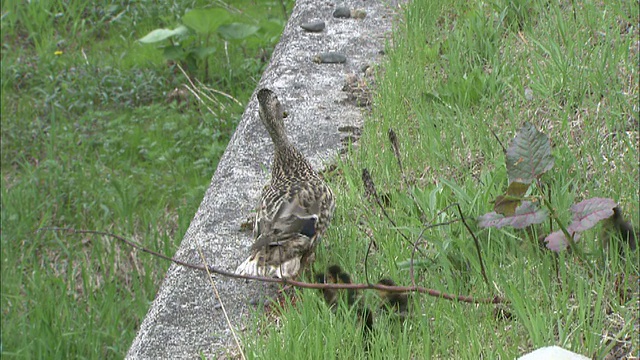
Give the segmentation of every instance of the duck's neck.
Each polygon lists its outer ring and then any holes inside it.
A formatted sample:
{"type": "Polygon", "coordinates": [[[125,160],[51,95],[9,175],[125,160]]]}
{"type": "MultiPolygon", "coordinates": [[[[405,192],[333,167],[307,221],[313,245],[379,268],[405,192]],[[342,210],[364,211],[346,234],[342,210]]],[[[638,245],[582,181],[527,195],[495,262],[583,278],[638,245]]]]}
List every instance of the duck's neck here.
{"type": "Polygon", "coordinates": [[[274,151],[274,160],[272,166],[272,179],[301,178],[312,176],[315,174],[309,162],[295,146],[287,141],[287,143],[285,144],[276,145],[274,151]]]}

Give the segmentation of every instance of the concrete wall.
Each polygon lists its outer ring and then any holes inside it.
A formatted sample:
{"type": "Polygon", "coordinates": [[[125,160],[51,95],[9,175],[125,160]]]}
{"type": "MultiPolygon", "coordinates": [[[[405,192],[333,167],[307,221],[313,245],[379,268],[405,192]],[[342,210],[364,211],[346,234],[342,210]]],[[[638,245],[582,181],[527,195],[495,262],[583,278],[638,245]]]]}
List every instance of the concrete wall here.
{"type": "MultiPolygon", "coordinates": [[[[257,88],[268,87],[276,92],[286,111],[290,114],[285,120],[289,137],[319,170],[334,158],[341,147],[341,139],[352,134],[338,131],[343,127],[360,127],[363,121],[361,110],[347,99],[347,93],[342,90],[347,74],[362,76],[362,66],[380,61],[380,54],[384,47],[384,40],[391,27],[392,12],[398,9],[389,1],[353,0],[337,3],[321,0],[299,0],[257,88]],[[318,64],[311,61],[315,55],[328,51],[342,52],[348,57],[345,64],[318,64]],[[332,15],[337,5],[366,10],[367,16],[363,19],[335,19],[332,15]],[[310,20],[324,20],[327,26],[322,33],[310,33],[302,30],[299,25],[310,20]]],[[[252,239],[250,234],[239,230],[257,203],[261,188],[268,178],[272,148],[269,138],[258,117],[255,95],[250,102],[220,162],[207,192],[181,244],[176,257],[194,264],[202,263],[197,249],[201,249],[209,264],[232,271],[247,255],[252,239]]],[[[126,357],[133,359],[166,358],[227,357],[235,352],[230,331],[206,274],[172,265],[126,357]]],[[[265,290],[265,284],[248,283],[216,276],[214,281],[236,331],[240,332],[251,324],[249,299],[258,298],[265,290]]]]}

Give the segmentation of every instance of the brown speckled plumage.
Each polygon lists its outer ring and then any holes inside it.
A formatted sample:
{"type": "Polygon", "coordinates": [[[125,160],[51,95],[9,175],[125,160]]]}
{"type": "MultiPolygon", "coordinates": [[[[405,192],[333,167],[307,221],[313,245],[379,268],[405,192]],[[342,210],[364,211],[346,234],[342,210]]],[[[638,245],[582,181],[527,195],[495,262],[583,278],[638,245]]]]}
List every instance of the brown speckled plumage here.
{"type": "Polygon", "coordinates": [[[271,181],[263,188],[260,202],[258,208],[254,230],[255,239],[250,255],[235,271],[240,274],[259,276],[273,276],[283,278],[294,278],[306,264],[313,260],[316,245],[330,222],[335,205],[334,196],[331,190],[313,169],[307,160],[288,139],[285,131],[282,107],[276,96],[271,90],[261,88],[258,92],[259,111],[260,117],[274,144],[274,155],[271,174],[271,181]]]}

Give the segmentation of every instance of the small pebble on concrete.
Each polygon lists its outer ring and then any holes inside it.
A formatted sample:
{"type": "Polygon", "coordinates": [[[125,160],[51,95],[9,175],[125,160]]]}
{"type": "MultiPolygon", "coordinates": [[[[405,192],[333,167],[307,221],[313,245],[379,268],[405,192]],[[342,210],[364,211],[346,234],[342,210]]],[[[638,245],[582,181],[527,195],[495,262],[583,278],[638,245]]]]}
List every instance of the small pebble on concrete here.
{"type": "Polygon", "coordinates": [[[311,22],[307,22],[300,25],[302,29],[303,29],[309,32],[320,32],[324,30],[325,28],[325,22],[323,21],[313,21],[311,22]]]}
{"type": "Polygon", "coordinates": [[[347,57],[343,54],[335,52],[328,52],[326,53],[322,53],[318,55],[314,56],[313,61],[316,63],[342,63],[346,62],[347,57]]]}
{"type": "Polygon", "coordinates": [[[337,7],[333,13],[333,17],[338,18],[350,18],[351,14],[351,12],[349,8],[347,7],[337,7]]]}

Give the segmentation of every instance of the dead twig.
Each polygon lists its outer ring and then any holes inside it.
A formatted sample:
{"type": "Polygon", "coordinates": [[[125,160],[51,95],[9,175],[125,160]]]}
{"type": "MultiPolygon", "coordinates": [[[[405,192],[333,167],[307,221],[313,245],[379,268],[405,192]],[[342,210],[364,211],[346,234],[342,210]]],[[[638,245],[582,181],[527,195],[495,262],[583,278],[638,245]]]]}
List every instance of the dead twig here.
{"type": "Polygon", "coordinates": [[[299,281],[265,277],[244,275],[240,275],[232,272],[219,269],[212,266],[191,264],[148,249],[121,236],[108,232],[93,230],[88,230],[69,228],[45,227],[37,231],[63,231],[80,234],[93,234],[111,237],[141,251],[174,263],[181,266],[200,271],[204,271],[231,278],[237,279],[252,280],[271,283],[278,283],[285,284],[301,288],[316,289],[351,289],[355,290],[372,289],[395,293],[410,292],[424,293],[434,297],[468,303],[481,304],[492,304],[507,303],[508,301],[502,297],[496,296],[492,298],[476,298],[471,296],[457,295],[445,293],[440,291],[419,286],[389,286],[378,284],[314,283],[308,283],[299,281]]]}
{"type": "Polygon", "coordinates": [[[504,154],[506,154],[507,150],[505,146],[503,144],[500,139],[494,131],[493,129],[489,128],[489,129],[494,137],[497,141],[501,147],[503,151],[504,154]]]}

